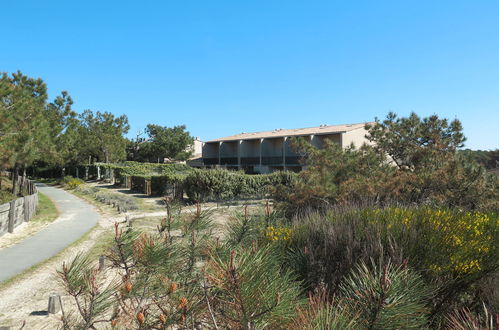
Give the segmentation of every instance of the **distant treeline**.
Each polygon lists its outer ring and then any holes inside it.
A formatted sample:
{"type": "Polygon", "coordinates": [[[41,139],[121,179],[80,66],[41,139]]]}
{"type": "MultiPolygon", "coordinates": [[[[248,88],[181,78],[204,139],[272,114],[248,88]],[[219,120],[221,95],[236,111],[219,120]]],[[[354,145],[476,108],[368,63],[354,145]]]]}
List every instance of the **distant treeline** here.
{"type": "Polygon", "coordinates": [[[484,167],[488,169],[499,168],[499,149],[491,150],[476,150],[467,149],[460,151],[463,153],[469,155],[473,159],[484,166],[484,167]]]}

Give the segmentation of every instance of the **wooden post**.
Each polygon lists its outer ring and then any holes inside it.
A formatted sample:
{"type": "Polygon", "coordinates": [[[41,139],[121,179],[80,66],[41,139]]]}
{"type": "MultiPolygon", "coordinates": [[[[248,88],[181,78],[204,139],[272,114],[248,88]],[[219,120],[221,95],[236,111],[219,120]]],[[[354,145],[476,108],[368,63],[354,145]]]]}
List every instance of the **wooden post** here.
{"type": "Polygon", "coordinates": [[[85,180],[88,181],[89,177],[89,167],[87,166],[85,166],[85,180]]]}
{"type": "Polygon", "coordinates": [[[61,303],[60,296],[57,294],[54,293],[49,296],[48,308],[48,312],[49,314],[53,314],[58,313],[61,309],[61,303]]]}
{"type": "Polygon", "coordinates": [[[13,234],[15,221],[16,211],[16,203],[17,199],[11,201],[10,204],[8,223],[8,232],[13,234]]]}
{"type": "Polygon", "coordinates": [[[24,221],[27,222],[30,220],[30,207],[31,195],[27,196],[25,196],[23,197],[24,201],[23,208],[24,206],[24,221]]]}
{"type": "Polygon", "coordinates": [[[105,256],[101,255],[99,258],[99,266],[98,270],[101,271],[105,268],[105,260],[106,260],[105,256]]]}

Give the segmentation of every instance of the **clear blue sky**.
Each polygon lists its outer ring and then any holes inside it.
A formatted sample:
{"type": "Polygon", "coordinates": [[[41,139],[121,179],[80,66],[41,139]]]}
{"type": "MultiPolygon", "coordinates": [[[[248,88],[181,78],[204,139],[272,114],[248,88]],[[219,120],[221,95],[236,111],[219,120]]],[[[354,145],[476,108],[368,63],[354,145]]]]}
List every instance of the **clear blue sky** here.
{"type": "Polygon", "coordinates": [[[433,114],[462,120],[469,148],[494,149],[499,147],[499,1],[353,1],[229,0],[127,1],[16,1],[1,1],[0,71],[12,72],[18,69],[31,76],[42,77],[48,84],[51,97],[67,89],[75,100],[74,110],[92,109],[128,115],[131,126],[130,136],[148,123],[171,126],[185,123],[191,134],[205,140],[243,132],[369,121],[390,111],[405,115],[413,111],[424,116],[433,114]]]}

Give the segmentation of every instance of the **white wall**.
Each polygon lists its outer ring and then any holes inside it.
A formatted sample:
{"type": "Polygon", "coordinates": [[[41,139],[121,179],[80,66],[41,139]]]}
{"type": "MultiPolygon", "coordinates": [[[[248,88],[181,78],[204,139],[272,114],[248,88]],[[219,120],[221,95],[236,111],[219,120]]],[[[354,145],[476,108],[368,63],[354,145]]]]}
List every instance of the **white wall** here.
{"type": "Polygon", "coordinates": [[[367,135],[367,129],[366,131],[363,127],[350,131],[346,132],[342,134],[342,147],[344,148],[348,147],[352,142],[356,148],[357,148],[361,147],[364,143],[367,144],[373,144],[365,138],[366,133],[367,135]]]}

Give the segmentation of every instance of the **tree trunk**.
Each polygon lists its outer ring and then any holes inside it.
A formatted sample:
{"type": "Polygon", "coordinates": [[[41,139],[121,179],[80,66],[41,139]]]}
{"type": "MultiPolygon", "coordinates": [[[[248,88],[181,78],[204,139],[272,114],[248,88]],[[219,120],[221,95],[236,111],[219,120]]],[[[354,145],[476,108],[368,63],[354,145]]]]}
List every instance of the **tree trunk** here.
{"type": "Polygon", "coordinates": [[[24,165],[23,168],[23,172],[20,188],[20,193],[23,194],[23,189],[26,185],[27,176],[26,169],[26,165],[24,165]]]}
{"type": "Polygon", "coordinates": [[[14,166],[12,176],[12,191],[13,195],[17,196],[18,192],[18,167],[17,162],[14,166]]]}

